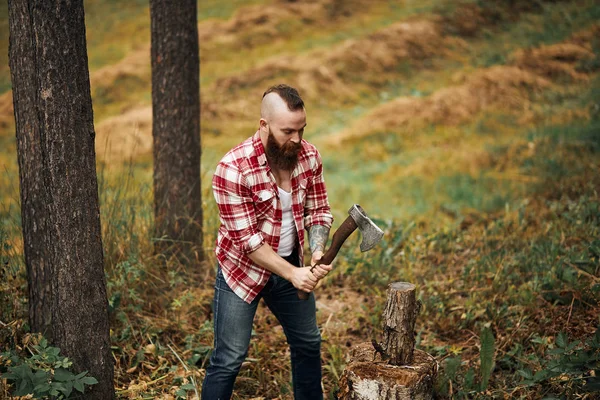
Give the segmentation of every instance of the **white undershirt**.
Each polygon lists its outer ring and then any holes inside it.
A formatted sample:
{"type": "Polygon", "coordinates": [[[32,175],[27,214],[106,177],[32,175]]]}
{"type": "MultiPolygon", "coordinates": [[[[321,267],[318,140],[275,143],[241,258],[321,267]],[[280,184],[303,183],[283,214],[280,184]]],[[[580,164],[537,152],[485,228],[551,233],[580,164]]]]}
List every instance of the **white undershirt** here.
{"type": "Polygon", "coordinates": [[[283,257],[289,256],[292,252],[294,248],[296,239],[296,229],[292,209],[292,194],[278,187],[279,195],[282,206],[282,221],[280,241],[277,253],[283,257]]]}

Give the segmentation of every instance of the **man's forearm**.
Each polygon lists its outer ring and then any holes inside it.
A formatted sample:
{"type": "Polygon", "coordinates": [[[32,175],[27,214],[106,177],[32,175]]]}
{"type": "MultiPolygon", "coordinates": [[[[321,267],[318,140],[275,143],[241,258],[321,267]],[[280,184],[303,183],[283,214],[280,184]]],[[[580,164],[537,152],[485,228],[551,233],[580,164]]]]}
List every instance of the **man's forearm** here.
{"type": "Polygon", "coordinates": [[[330,229],[325,226],[321,225],[312,225],[309,230],[309,246],[312,254],[318,251],[324,252],[325,246],[327,242],[330,229]]]}
{"type": "Polygon", "coordinates": [[[271,246],[266,243],[253,252],[248,254],[248,257],[256,264],[279,276],[280,276],[289,281],[291,279],[291,275],[295,267],[277,254],[271,247],[271,246]]]}
{"type": "Polygon", "coordinates": [[[267,244],[264,244],[253,252],[248,254],[248,257],[255,263],[273,273],[283,278],[292,283],[295,288],[306,292],[310,292],[314,289],[317,279],[309,268],[296,268],[281,257],[267,244]]]}

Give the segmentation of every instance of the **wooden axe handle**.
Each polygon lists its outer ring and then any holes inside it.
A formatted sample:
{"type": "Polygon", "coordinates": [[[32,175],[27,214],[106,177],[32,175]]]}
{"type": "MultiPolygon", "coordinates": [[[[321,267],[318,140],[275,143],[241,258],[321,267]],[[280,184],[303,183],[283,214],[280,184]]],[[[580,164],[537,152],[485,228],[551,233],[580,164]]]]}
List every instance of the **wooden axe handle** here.
{"type": "MultiPolygon", "coordinates": [[[[351,216],[348,216],[338,229],[333,236],[331,245],[319,261],[318,265],[325,264],[323,265],[328,265],[332,263],[344,242],[357,228],[357,224],[351,216]]],[[[298,290],[298,297],[303,300],[307,300],[310,294],[301,290],[298,290]]]]}

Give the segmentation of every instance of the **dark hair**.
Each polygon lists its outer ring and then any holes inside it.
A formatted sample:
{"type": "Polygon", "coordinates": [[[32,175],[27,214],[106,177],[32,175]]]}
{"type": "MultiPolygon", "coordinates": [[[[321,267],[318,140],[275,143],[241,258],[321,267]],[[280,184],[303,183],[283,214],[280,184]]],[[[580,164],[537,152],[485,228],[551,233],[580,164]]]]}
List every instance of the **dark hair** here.
{"type": "Polygon", "coordinates": [[[268,94],[273,92],[278,94],[284,101],[287,105],[290,111],[296,111],[304,108],[304,103],[297,90],[294,88],[284,84],[280,84],[278,85],[272,86],[265,91],[263,95],[263,98],[268,94]]]}

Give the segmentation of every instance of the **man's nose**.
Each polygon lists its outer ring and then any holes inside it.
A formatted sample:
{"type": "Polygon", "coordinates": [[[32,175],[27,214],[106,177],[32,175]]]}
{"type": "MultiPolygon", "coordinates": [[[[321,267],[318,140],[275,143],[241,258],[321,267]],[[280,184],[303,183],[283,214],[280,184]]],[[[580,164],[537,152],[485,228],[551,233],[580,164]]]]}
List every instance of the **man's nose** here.
{"type": "Polygon", "coordinates": [[[291,137],[290,141],[292,141],[294,143],[299,143],[301,139],[300,136],[301,135],[297,132],[291,137]]]}

